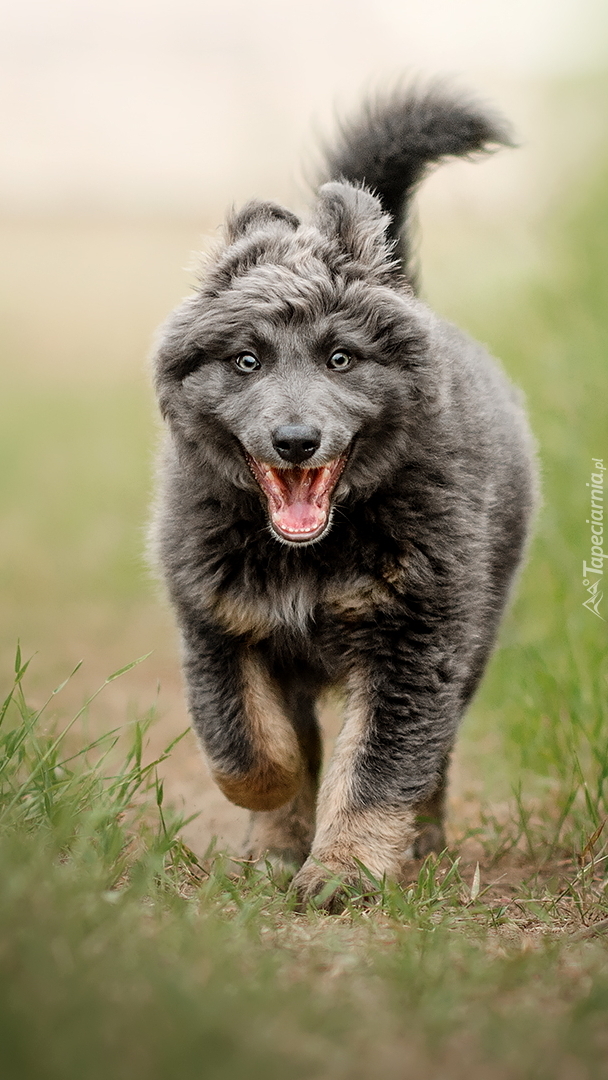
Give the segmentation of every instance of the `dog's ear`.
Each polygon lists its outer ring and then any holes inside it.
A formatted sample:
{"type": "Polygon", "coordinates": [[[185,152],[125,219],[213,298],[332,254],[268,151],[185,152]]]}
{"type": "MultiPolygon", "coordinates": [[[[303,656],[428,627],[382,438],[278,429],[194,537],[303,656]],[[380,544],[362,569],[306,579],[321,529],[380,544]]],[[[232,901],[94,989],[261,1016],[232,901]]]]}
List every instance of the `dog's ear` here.
{"type": "Polygon", "coordinates": [[[391,222],[390,216],[383,211],[380,200],[364,188],[341,182],[328,182],[319,189],[314,222],[320,231],[338,240],[343,250],[355,260],[371,268],[385,272],[394,270],[393,255],[393,245],[387,237],[387,231],[391,222]]]}
{"type": "Polygon", "coordinates": [[[295,214],[275,203],[253,200],[244,205],[240,210],[232,212],[228,217],[226,223],[226,235],[229,243],[233,243],[240,238],[252,232],[270,224],[276,224],[288,231],[295,231],[301,223],[295,214]]]}

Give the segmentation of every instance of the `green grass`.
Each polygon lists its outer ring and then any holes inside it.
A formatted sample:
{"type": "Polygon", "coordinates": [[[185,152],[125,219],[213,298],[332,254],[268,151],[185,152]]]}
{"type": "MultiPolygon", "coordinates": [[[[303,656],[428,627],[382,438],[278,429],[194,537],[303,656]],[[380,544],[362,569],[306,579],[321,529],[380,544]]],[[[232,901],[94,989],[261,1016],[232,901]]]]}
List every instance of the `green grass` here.
{"type": "MultiPolygon", "coordinates": [[[[584,827],[608,816],[608,625],[581,606],[587,595],[582,584],[582,563],[589,555],[589,488],[592,456],[608,458],[608,433],[605,408],[608,392],[608,318],[604,299],[608,282],[608,208],[604,175],[595,180],[578,211],[567,216],[558,236],[551,235],[556,279],[529,283],[504,313],[502,325],[495,326],[493,346],[526,393],[539,446],[544,501],[529,561],[501,645],[474,711],[473,722],[500,732],[503,752],[531,788],[542,777],[552,786],[557,801],[563,805],[564,794],[577,791],[573,811],[581,806],[584,827]]],[[[608,621],[608,589],[601,611],[608,621]]]]}
{"type": "Polygon", "coordinates": [[[150,496],[149,432],[152,410],[141,386],[94,387],[89,390],[43,384],[13,386],[5,393],[0,430],[0,454],[4,465],[0,489],[4,506],[2,547],[5,555],[0,572],[0,587],[6,603],[25,605],[42,593],[47,603],[56,609],[61,604],[95,600],[102,594],[115,603],[126,602],[142,593],[145,584],[142,555],[143,535],[134,525],[145,523],[150,496]],[[44,433],[43,453],[40,443],[37,433],[44,433]]]}
{"type": "Polygon", "coordinates": [[[180,838],[181,819],[165,809],[155,761],[145,764],[144,745],[149,718],[120,733],[110,733],[75,751],[69,748],[70,725],[58,732],[44,728],[45,705],[31,710],[23,690],[26,665],[17,657],[15,683],[0,713],[0,856],[4,880],[0,896],[0,1033],[3,1075],[9,1080],[198,1077],[298,1077],[441,1076],[570,1077],[573,1060],[581,1076],[606,1076],[608,974],[600,921],[608,916],[603,851],[567,876],[559,892],[537,882],[523,883],[509,901],[481,883],[478,872],[465,880],[456,858],[428,859],[408,888],[374,882],[373,900],[362,906],[354,894],[341,918],[294,911],[293,899],[270,877],[248,868],[239,876],[220,854],[197,860],[180,838]]]}
{"type": "Polygon", "coordinates": [[[606,170],[541,227],[546,270],[540,278],[523,270],[489,311],[471,297],[447,313],[488,343],[526,392],[543,470],[544,504],[527,566],[484,685],[464,726],[458,755],[476,787],[462,819],[453,813],[454,849],[414,870],[404,888],[363,878],[368,904],[354,891],[343,916],[295,912],[291,896],[270,876],[236,866],[212,850],[197,858],[182,840],[183,820],[167,806],[159,774],[165,750],[150,758],[153,713],[127,723],[115,710],[115,689],[138,674],[153,687],[156,658],[107,679],[98,698],[82,703],[78,673],[44,705],[42,691],[57,668],[67,674],[75,621],[88,652],[97,638],[86,630],[86,610],[103,608],[122,664],[151,648],[146,619],[154,604],[140,555],[146,510],[152,425],[143,393],[127,379],[117,385],[28,386],[16,376],[0,402],[0,443],[7,466],[0,476],[0,495],[7,522],[0,544],[5,569],[0,580],[7,616],[2,632],[5,658],[19,633],[41,650],[27,671],[19,655],[0,726],[0,1062],[6,1080],[163,1080],[170,1078],[395,1078],[564,1080],[608,1077],[608,703],[607,624],[583,609],[582,560],[588,555],[587,498],[592,455],[608,459],[608,305],[608,174],[606,170]],[[139,608],[145,613],[136,633],[121,628],[139,608]],[[98,708],[104,723],[91,723],[98,708]]]}

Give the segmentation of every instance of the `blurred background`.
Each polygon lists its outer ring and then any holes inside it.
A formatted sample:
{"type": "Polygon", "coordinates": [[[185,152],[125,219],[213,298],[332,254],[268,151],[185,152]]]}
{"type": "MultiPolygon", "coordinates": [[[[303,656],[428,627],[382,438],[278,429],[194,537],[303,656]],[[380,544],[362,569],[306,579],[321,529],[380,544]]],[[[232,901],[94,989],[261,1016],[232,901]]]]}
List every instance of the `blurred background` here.
{"type": "MultiPolygon", "coordinates": [[[[512,120],[520,147],[483,160],[447,164],[428,180],[418,201],[423,290],[431,305],[487,342],[528,394],[545,474],[545,506],[532,561],[488,682],[467,729],[453,799],[467,800],[480,771],[468,763],[507,736],[517,745],[523,706],[534,713],[535,655],[545,647],[542,671],[552,669],[559,698],[559,665],[589,637],[587,656],[603,654],[605,626],[581,608],[580,564],[587,551],[585,491],[590,455],[608,457],[606,414],[606,295],[608,20],[602,0],[314,0],[303,3],[232,0],[219,5],[191,0],[4,0],[0,10],[0,604],[0,668],[9,677],[18,637],[25,655],[36,654],[30,673],[30,695],[39,700],[83,658],[84,663],[48,716],[63,717],[113,671],[145,653],[152,656],[106,690],[89,714],[89,724],[110,727],[156,707],[161,743],[187,725],[172,622],[143,558],[157,428],[145,363],[156,326],[191,286],[197,253],[213,238],[227,207],[256,195],[280,200],[297,209],[305,207],[321,141],[364,94],[409,77],[445,76],[496,106],[512,120]],[[503,701],[508,684],[514,711],[503,701]]],[[[206,812],[190,836],[199,848],[214,831],[231,843],[242,819],[206,782],[191,738],[180,744],[167,775],[170,795],[206,812]]],[[[543,733],[529,767],[542,773],[543,733]]]]}

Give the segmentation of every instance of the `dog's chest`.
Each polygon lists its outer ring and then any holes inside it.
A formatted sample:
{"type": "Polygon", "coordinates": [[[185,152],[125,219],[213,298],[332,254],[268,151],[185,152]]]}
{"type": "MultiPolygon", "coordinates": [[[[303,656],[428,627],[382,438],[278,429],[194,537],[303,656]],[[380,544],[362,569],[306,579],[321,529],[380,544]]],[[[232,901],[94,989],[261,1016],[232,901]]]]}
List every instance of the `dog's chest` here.
{"type": "Polygon", "coordinates": [[[252,641],[260,641],[282,631],[302,635],[312,632],[317,623],[335,619],[340,622],[354,623],[367,619],[377,611],[390,609],[396,602],[396,587],[405,578],[402,564],[392,561],[385,564],[380,574],[357,572],[342,576],[337,575],[320,580],[300,579],[274,584],[264,590],[254,592],[251,588],[240,588],[235,585],[226,590],[218,589],[213,601],[213,612],[224,630],[236,636],[246,636],[252,641]]]}
{"type": "Polygon", "coordinates": [[[317,603],[315,592],[307,582],[297,581],[257,592],[233,586],[228,590],[219,589],[213,601],[213,612],[225,631],[236,636],[245,636],[254,641],[260,641],[283,629],[302,634],[306,632],[311,624],[317,603]]]}

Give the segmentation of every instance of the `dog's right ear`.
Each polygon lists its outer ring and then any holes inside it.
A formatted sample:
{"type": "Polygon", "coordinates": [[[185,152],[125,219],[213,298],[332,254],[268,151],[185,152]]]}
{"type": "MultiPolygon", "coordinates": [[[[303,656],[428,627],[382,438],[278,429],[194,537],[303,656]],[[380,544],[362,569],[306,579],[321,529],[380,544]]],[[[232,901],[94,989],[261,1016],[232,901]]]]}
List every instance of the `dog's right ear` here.
{"type": "Polygon", "coordinates": [[[277,224],[287,231],[296,231],[300,224],[298,217],[290,211],[275,203],[256,200],[252,200],[240,209],[229,214],[226,223],[226,234],[228,243],[233,243],[240,238],[271,224],[277,224]]]}

